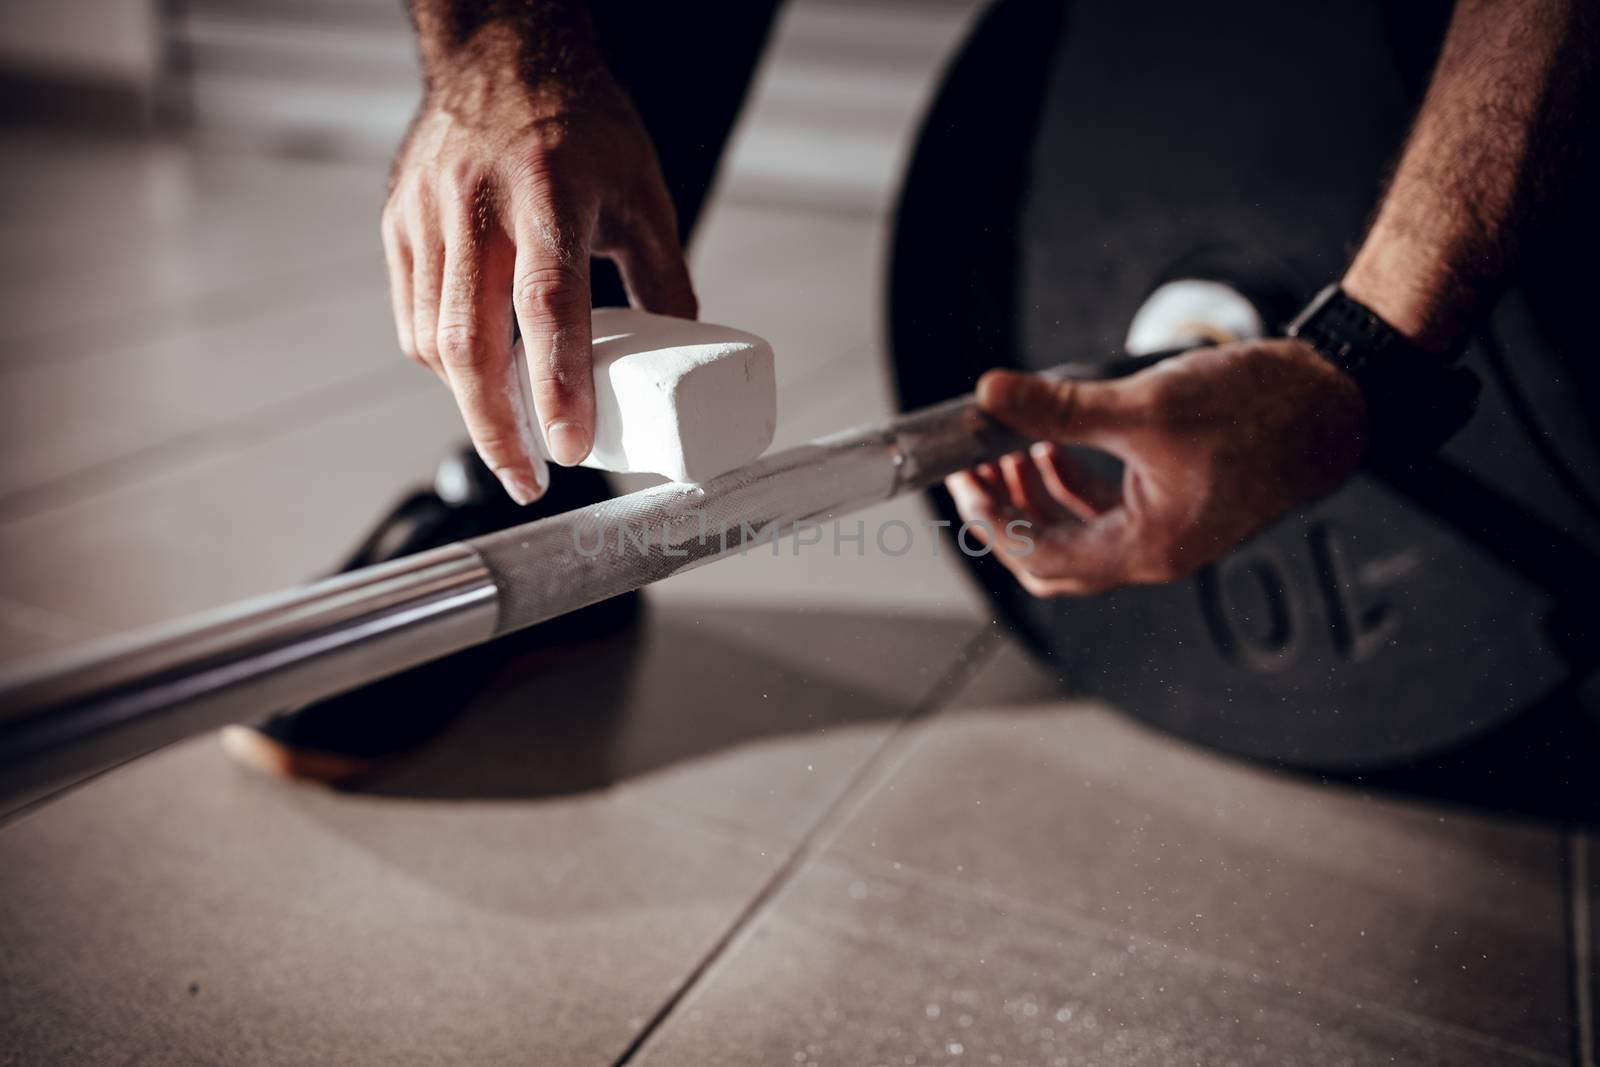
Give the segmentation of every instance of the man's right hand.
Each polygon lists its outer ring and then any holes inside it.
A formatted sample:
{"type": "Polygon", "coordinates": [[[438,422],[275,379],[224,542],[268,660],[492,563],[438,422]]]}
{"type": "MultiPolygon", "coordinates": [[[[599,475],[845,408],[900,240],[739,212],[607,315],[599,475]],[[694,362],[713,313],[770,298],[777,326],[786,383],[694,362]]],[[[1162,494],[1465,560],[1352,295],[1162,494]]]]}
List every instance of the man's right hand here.
{"type": "Polygon", "coordinates": [[[541,495],[549,480],[534,428],[542,426],[553,460],[569,466],[584,460],[593,446],[595,411],[591,361],[589,256],[603,255],[615,260],[634,306],[691,319],[698,314],[674,214],[650,140],[622,90],[595,61],[578,76],[534,77],[515,37],[490,26],[443,61],[429,64],[429,92],[397,156],[381,224],[395,318],[401,349],[440,376],[452,390],[477,451],[516,501],[527,504],[541,495]],[[513,321],[521,328],[533,409],[512,357],[513,321]]]}

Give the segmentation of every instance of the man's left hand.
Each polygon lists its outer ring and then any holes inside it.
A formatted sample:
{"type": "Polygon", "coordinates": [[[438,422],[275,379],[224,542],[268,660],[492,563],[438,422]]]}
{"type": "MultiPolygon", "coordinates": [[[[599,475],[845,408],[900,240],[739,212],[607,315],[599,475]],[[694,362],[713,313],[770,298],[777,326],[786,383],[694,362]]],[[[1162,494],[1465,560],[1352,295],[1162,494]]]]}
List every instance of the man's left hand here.
{"type": "Polygon", "coordinates": [[[1334,490],[1357,468],[1365,447],[1365,405],[1355,383],[1307,346],[1295,340],[1269,340],[1198,349],[1123,379],[1100,382],[1059,382],[1011,371],[991,371],[980,380],[977,393],[980,408],[1040,443],[946,480],[960,513],[1029,592],[1039,596],[1090,594],[1129,584],[1178,579],[1219,557],[1287,510],[1334,490]],[[1094,477],[1064,445],[1084,445],[1111,453],[1125,464],[1120,486],[1094,477]]]}

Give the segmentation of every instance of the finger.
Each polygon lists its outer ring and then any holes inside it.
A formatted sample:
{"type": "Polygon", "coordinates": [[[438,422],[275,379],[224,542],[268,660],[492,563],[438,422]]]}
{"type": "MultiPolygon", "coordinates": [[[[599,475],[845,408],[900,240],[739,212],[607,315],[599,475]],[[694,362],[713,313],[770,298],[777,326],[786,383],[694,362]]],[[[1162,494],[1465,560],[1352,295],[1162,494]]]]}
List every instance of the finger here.
{"type": "Polygon", "coordinates": [[[983,463],[974,468],[971,474],[990,494],[998,499],[1004,498],[1006,491],[1004,480],[997,466],[992,463],[983,463]]]}
{"type": "Polygon", "coordinates": [[[1003,525],[999,517],[1001,504],[991,490],[971,472],[959,472],[946,478],[945,483],[961,521],[958,533],[958,542],[965,551],[972,552],[970,543],[975,542],[979,548],[990,545],[995,531],[1003,525]]]}
{"type": "Polygon", "coordinates": [[[1053,381],[1039,376],[1006,370],[992,370],[979,379],[976,399],[981,409],[1027,436],[1041,440],[1088,444],[1119,452],[1126,432],[1137,423],[1142,415],[1120,382],[1053,381]]]}
{"type": "Polygon", "coordinates": [[[617,265],[632,305],[651,312],[692,319],[698,316],[698,305],[677,227],[674,209],[664,190],[648,221],[630,228],[620,242],[603,250],[617,265]]]}
{"type": "Polygon", "coordinates": [[[414,330],[412,300],[413,264],[410,244],[403,231],[398,216],[387,214],[381,228],[388,277],[392,311],[399,346],[408,358],[425,366],[416,347],[414,330]]]}
{"type": "Polygon", "coordinates": [[[1115,509],[1087,522],[1051,525],[1039,531],[1034,551],[1018,562],[1054,595],[1084,595],[1102,592],[1137,580],[1133,565],[1136,536],[1125,509],[1115,509]]]}
{"type": "Polygon", "coordinates": [[[1106,481],[1091,471],[1066,449],[1051,442],[1036,442],[1029,451],[1048,494],[1086,522],[1122,503],[1120,487],[1106,481]]]}
{"type": "Polygon", "coordinates": [[[965,547],[971,542],[990,547],[992,555],[1007,568],[1024,588],[1038,596],[1055,595],[1048,583],[1033,575],[1027,562],[1036,547],[1035,533],[1042,527],[1002,505],[1004,487],[997,493],[973,472],[960,472],[948,477],[945,482],[962,520],[959,542],[965,547]]]}
{"type": "Polygon", "coordinates": [[[591,217],[541,218],[531,204],[518,211],[513,287],[515,311],[523,340],[533,405],[552,459],[568,467],[582,461],[592,449],[595,408],[592,368],[590,292],[588,266],[591,217]]]}
{"type": "Polygon", "coordinates": [[[482,191],[447,205],[447,242],[437,332],[439,357],[476,450],[516,502],[527,505],[542,495],[548,484],[548,472],[539,451],[523,397],[522,379],[511,355],[512,315],[509,299],[514,253],[508,238],[496,228],[491,231],[487,222],[492,214],[473,202],[484,195],[482,191]]]}
{"type": "Polygon", "coordinates": [[[1028,516],[1043,522],[1056,522],[1078,516],[1051,495],[1032,457],[1018,452],[1001,457],[999,464],[1010,501],[1028,516]]]}
{"type": "Polygon", "coordinates": [[[647,311],[689,319],[698,318],[698,306],[687,264],[681,247],[649,238],[610,253],[617,265],[632,305],[647,311]]]}
{"type": "Polygon", "coordinates": [[[945,480],[945,486],[962,518],[966,520],[989,519],[998,512],[998,500],[992,488],[970,471],[961,471],[948,476],[945,480]]]}
{"type": "Polygon", "coordinates": [[[444,258],[443,241],[438,220],[429,207],[425,205],[410,220],[412,264],[412,304],[413,342],[420,360],[442,378],[446,376],[440,360],[437,344],[438,311],[443,282],[444,258]]]}
{"type": "Polygon", "coordinates": [[[1041,596],[1093,594],[1134,580],[1130,567],[1132,537],[1125,510],[1117,509],[1084,523],[1075,520],[1020,524],[1017,512],[1007,510],[1001,499],[972,472],[961,472],[946,479],[946,485],[967,528],[968,536],[993,546],[993,554],[1031,594],[1041,596]]]}
{"type": "Polygon", "coordinates": [[[946,478],[946,486],[963,521],[963,538],[969,537],[983,544],[995,544],[1006,556],[1026,553],[1031,548],[1025,536],[1019,536],[1018,529],[1025,531],[1048,525],[1048,520],[1031,519],[1010,502],[1008,489],[1002,484],[991,486],[971,472],[959,472],[946,478]]]}

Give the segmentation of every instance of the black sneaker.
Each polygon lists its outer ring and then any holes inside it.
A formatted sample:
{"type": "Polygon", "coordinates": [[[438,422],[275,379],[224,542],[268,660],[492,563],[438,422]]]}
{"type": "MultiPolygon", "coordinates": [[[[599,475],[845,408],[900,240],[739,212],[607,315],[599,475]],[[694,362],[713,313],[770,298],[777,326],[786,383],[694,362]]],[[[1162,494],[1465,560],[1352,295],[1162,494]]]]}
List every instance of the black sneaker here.
{"type": "MultiPolygon", "coordinates": [[[[224,751],[239,764],[276,776],[343,786],[379,770],[433,738],[460,710],[513,660],[536,658],[547,650],[589,643],[627,628],[638,617],[639,595],[632,592],[314,704],[278,714],[254,725],[225,727],[220,736],[224,751]]],[[[442,463],[433,488],[416,492],[401,501],[339,567],[340,574],[608,499],[612,495],[602,473],[584,468],[552,468],[551,487],[539,501],[525,507],[514,503],[475,453],[468,449],[442,463]]]]}

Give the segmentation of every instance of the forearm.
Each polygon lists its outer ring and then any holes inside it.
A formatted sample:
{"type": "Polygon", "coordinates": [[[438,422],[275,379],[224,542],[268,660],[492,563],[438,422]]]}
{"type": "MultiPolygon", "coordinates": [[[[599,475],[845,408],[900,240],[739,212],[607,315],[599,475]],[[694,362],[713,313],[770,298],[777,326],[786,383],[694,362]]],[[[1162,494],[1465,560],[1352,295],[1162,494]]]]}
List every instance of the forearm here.
{"type": "Polygon", "coordinates": [[[592,254],[615,259],[633,304],[661,314],[693,319],[697,309],[670,199],[647,133],[606,67],[586,5],[573,0],[411,0],[426,83],[424,99],[396,156],[381,224],[399,347],[451,388],[477,452],[518,504],[536,500],[548,484],[546,457],[567,466],[581,462],[594,446],[595,407],[589,266],[592,254]],[[521,333],[521,354],[513,350],[513,329],[521,333]]]}
{"type": "Polygon", "coordinates": [[[1343,281],[1344,289],[1424,347],[1445,351],[1459,343],[1495,299],[1514,266],[1518,231],[1534,221],[1538,205],[1557,197],[1567,147],[1593,131],[1587,128],[1596,18],[1585,0],[1461,0],[1455,12],[1428,92],[1392,182],[1369,233],[1343,281]]]}
{"type": "Polygon", "coordinates": [[[474,91],[484,82],[512,75],[524,91],[536,94],[542,89],[583,92],[605,69],[585,4],[578,0],[410,0],[429,98],[474,91]]]}

